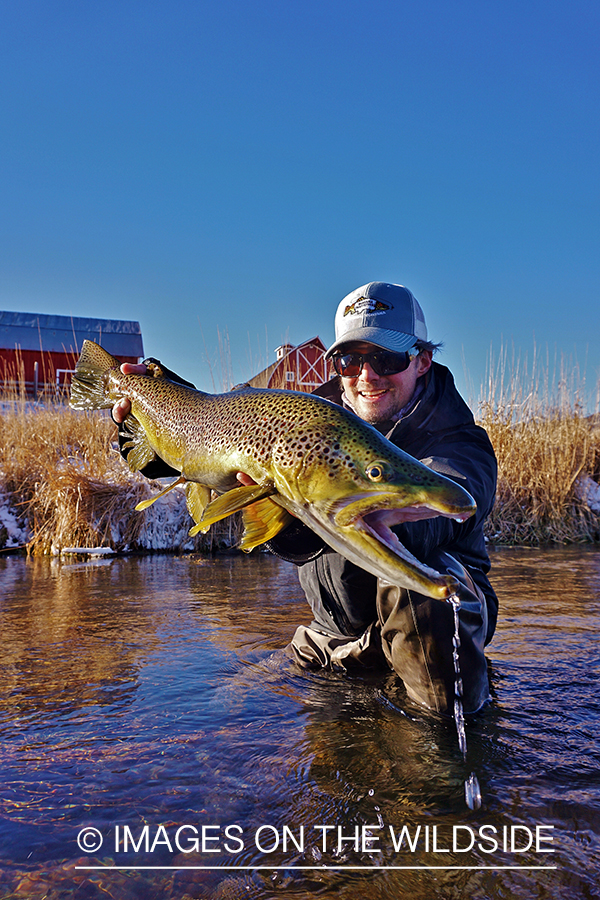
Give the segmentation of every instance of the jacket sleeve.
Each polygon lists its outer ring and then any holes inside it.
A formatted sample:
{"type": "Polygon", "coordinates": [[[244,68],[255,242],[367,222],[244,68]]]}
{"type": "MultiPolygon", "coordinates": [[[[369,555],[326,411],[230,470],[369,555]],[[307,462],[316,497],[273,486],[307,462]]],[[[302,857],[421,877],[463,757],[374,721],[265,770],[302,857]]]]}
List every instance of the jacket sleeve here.
{"type": "Polygon", "coordinates": [[[462,524],[446,517],[437,517],[395,526],[394,530],[404,545],[419,558],[427,557],[440,548],[459,555],[463,564],[486,569],[487,554],[483,536],[483,524],[493,508],[496,487],[497,465],[494,452],[487,436],[483,430],[475,427],[468,443],[453,436],[436,447],[434,456],[423,461],[436,471],[455,481],[472,495],[477,505],[476,513],[462,524]]]}

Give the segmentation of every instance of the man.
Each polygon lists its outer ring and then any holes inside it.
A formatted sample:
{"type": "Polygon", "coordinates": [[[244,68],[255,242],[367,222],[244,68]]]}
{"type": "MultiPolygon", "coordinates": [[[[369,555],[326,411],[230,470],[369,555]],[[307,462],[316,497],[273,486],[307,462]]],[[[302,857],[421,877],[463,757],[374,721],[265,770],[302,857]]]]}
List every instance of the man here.
{"type": "MultiPolygon", "coordinates": [[[[475,713],[489,698],[487,667],[483,649],[494,633],[498,602],[486,576],[490,568],[482,526],[494,503],[497,463],[489,440],[460,396],[448,369],[431,360],[438,346],[428,341],[424,314],[414,295],[403,286],[373,281],[348,294],[339,305],[335,321],[336,340],[327,353],[339,376],[316,392],[347,407],[387,436],[395,445],[466,487],[478,503],[475,516],[463,523],[440,517],[408,522],[397,516],[394,529],[402,543],[421,561],[440,572],[453,575],[459,582],[459,654],[464,712],[475,713]]],[[[300,522],[268,543],[272,552],[299,565],[300,581],[315,617],[310,627],[299,626],[290,645],[299,664],[354,671],[369,668],[392,669],[402,680],[411,699],[441,714],[452,714],[455,699],[454,612],[452,605],[377,579],[333,551],[300,522]]],[[[122,400],[114,409],[114,420],[121,422],[129,406],[122,400]]],[[[238,480],[248,484],[248,478],[241,472],[238,480]]]]}

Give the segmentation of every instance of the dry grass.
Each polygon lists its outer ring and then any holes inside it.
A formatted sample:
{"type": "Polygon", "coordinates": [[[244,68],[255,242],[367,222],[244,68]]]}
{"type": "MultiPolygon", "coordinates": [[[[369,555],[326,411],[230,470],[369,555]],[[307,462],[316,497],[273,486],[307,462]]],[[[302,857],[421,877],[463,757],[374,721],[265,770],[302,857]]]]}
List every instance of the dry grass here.
{"type": "Polygon", "coordinates": [[[577,495],[577,481],[583,475],[598,476],[600,463],[600,435],[596,417],[584,414],[585,384],[576,367],[563,359],[551,366],[549,359],[542,362],[536,355],[530,368],[520,359],[510,358],[504,349],[495,368],[491,364],[478,419],[488,432],[498,457],[499,473],[497,501],[486,528],[489,539],[498,543],[537,544],[551,542],[576,542],[598,540],[600,536],[600,520],[577,495]]]}
{"type": "MultiPolygon", "coordinates": [[[[107,413],[74,411],[69,408],[66,396],[56,395],[41,403],[29,402],[18,378],[1,395],[0,436],[0,484],[12,498],[13,505],[28,525],[32,538],[27,549],[34,554],[50,553],[62,547],[104,547],[136,549],[149,514],[135,512],[135,505],[156,490],[142,475],[132,475],[116,449],[116,427],[107,413]]],[[[234,544],[239,537],[239,523],[227,521],[196,540],[196,548],[210,551],[234,544]]]]}
{"type": "MultiPolygon", "coordinates": [[[[15,506],[26,521],[33,536],[29,549],[35,553],[51,552],[53,545],[90,547],[111,544],[111,524],[125,504],[131,509],[146,492],[141,480],[132,480],[110,446],[115,434],[114,425],[107,416],[75,412],[68,407],[61,396],[48,400],[43,404],[28,402],[17,386],[4,392],[0,425],[0,468],[4,489],[17,500],[15,506]]],[[[132,516],[125,531],[127,541],[135,542],[139,516],[132,516]]]]}

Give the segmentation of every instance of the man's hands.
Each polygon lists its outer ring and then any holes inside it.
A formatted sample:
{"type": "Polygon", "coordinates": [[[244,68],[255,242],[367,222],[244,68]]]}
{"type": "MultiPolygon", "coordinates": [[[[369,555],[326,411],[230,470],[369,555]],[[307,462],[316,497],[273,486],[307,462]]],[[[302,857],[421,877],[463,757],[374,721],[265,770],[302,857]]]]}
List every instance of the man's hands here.
{"type": "MultiPolygon", "coordinates": [[[[125,419],[131,410],[131,404],[128,398],[122,398],[112,407],[112,417],[117,424],[121,424],[125,419]]],[[[123,363],[120,367],[121,372],[125,375],[131,374],[144,375],[148,372],[146,365],[142,364],[123,363]]],[[[236,476],[241,485],[249,486],[257,483],[249,476],[242,472],[237,472],[236,476]]]]}

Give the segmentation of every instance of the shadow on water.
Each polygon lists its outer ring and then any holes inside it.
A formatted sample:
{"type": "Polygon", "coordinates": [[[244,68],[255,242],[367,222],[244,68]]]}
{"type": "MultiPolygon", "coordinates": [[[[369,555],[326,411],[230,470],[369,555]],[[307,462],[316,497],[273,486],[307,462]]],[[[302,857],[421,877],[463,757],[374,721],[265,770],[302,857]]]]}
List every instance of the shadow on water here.
{"type": "Polygon", "coordinates": [[[600,553],[588,547],[562,550],[498,550],[493,553],[494,581],[502,603],[498,633],[488,650],[494,702],[468,726],[468,766],[480,779],[484,805],[476,813],[465,808],[465,769],[453,723],[435,719],[409,703],[396,678],[355,678],[298,670],[285,648],[297,624],[310,621],[293,567],[266,555],[212,559],[193,557],[149,557],[65,563],[12,558],[0,560],[3,705],[1,711],[0,898],[213,898],[268,897],[413,898],[597,898],[600,816],[598,654],[600,611],[600,553]]]}

